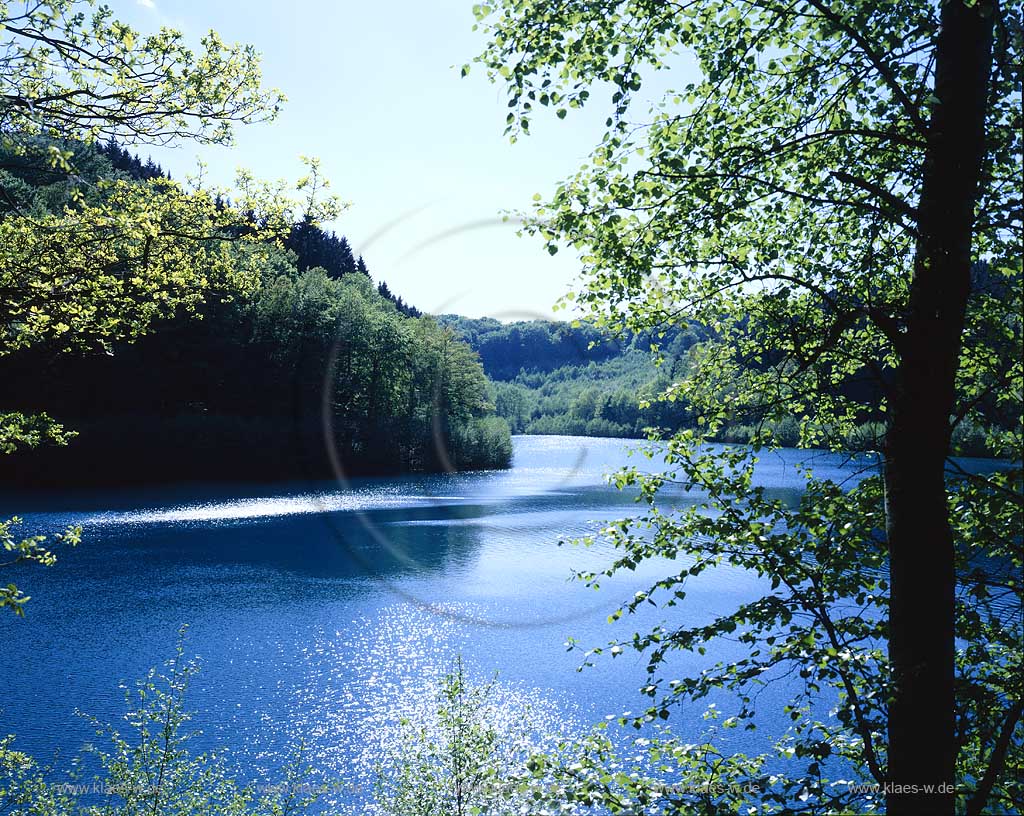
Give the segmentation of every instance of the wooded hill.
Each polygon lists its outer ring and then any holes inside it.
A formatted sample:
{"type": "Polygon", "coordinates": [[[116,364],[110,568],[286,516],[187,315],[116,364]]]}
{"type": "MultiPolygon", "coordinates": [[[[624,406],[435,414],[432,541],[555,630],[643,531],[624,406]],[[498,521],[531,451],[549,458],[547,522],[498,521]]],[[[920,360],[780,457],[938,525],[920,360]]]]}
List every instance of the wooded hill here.
{"type": "MultiPolygon", "coordinates": [[[[182,479],[269,478],[331,475],[327,446],[333,443],[348,474],[507,466],[511,453],[508,427],[494,414],[483,369],[467,344],[373,280],[363,259],[355,257],[347,240],[306,221],[298,223],[280,247],[262,247],[258,284],[247,292],[209,291],[192,314],[179,313],[155,323],[150,333],[134,341],[67,352],[53,343],[0,356],[0,380],[6,385],[2,409],[29,414],[43,411],[79,434],[68,446],[21,450],[3,459],[0,479],[21,484],[126,483],[182,479]]],[[[39,142],[37,151],[0,157],[0,208],[25,212],[53,212],[75,207],[64,179],[48,173],[44,159],[48,143],[39,142]]],[[[119,178],[156,186],[164,171],[112,144],[95,147],[72,143],[73,159],[88,197],[103,198],[105,181],[119,178]]],[[[251,251],[240,243],[231,253],[251,251]]]]}
{"type": "MultiPolygon", "coordinates": [[[[696,323],[666,328],[663,337],[656,338],[660,364],[655,362],[649,335],[627,333],[615,339],[589,324],[552,321],[521,321],[504,324],[492,318],[475,319],[443,314],[438,320],[456,331],[479,355],[486,374],[493,382],[493,402],[514,433],[643,438],[648,427],[670,432],[698,426],[698,415],[684,399],[658,399],[671,384],[687,376],[711,333],[696,323]]],[[[715,436],[719,441],[747,443],[760,431],[769,430],[782,445],[797,446],[800,432],[798,417],[767,419],[754,413],[738,415],[715,436]]],[[[993,399],[984,405],[986,423],[962,422],[954,432],[953,447],[960,455],[983,456],[999,453],[986,447],[986,424],[1005,425],[1007,421],[993,399]]],[[[857,427],[846,438],[850,450],[876,450],[885,431],[880,410],[865,410],[857,427]]],[[[842,385],[843,390],[870,404],[879,402],[866,378],[850,377],[842,385]]],[[[976,270],[979,286],[997,287],[999,280],[990,281],[985,268],[976,270]]]]}

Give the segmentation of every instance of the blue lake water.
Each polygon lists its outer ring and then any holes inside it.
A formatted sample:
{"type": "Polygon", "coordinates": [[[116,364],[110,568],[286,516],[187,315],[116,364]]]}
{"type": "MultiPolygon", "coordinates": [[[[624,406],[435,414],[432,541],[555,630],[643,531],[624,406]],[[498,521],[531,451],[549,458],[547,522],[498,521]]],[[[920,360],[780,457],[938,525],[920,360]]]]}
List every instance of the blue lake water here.
{"type": "MultiPolygon", "coordinates": [[[[227,747],[245,767],[273,774],[275,756],[299,740],[309,745],[314,762],[357,792],[367,781],[374,746],[401,708],[422,703],[433,681],[460,654],[474,678],[497,676],[499,693],[511,706],[527,705],[552,732],[573,732],[608,715],[642,708],[643,659],[629,653],[578,672],[582,654],[564,649],[567,636],[592,646],[663,620],[695,622],[731,608],[760,589],[754,576],[722,568],[689,585],[686,605],[609,625],[606,617],[666,568],[652,563],[593,590],[569,579],[573,570],[607,563],[612,553],[598,546],[584,550],[557,542],[596,531],[605,522],[634,512],[633,497],[606,485],[604,476],[621,465],[650,463],[627,454],[638,442],[566,437],[516,437],[514,467],[508,471],[415,476],[336,483],[225,484],[5,495],[0,515],[22,515],[24,532],[55,532],[69,524],[83,525],[83,545],[61,553],[57,567],[22,570],[14,579],[33,596],[24,620],[0,615],[0,733],[18,734],[16,746],[42,759],[70,758],[95,731],[76,711],[116,723],[124,710],[123,687],[172,656],[179,626],[189,624],[185,651],[200,656],[203,668],[188,697],[203,744],[227,747]]],[[[851,478],[856,466],[840,456],[781,450],[759,464],[758,479],[776,491],[796,497],[803,482],[796,463],[810,459],[819,477],[851,478]]],[[[785,685],[779,684],[761,696],[762,722],[784,731],[785,685]]],[[[676,732],[698,738],[705,726],[699,709],[681,710],[669,721],[676,732]]],[[[670,667],[682,675],[711,657],[670,667]]],[[[732,742],[739,751],[748,737],[735,735],[732,742]]]]}

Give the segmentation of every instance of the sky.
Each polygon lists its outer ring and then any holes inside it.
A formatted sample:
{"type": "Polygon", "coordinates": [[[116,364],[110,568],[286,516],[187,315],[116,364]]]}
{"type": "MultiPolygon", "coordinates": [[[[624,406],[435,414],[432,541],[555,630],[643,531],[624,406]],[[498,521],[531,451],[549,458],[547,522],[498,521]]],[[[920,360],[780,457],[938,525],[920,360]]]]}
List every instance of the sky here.
{"type": "Polygon", "coordinates": [[[234,147],[201,147],[187,142],[172,150],[141,148],[179,179],[195,170],[198,156],[207,164],[208,182],[229,187],[238,167],[247,167],[261,177],[295,179],[304,174],[299,155],[318,156],[333,190],[352,205],[330,228],[345,236],[366,261],[375,280],[385,280],[393,291],[425,312],[497,317],[502,320],[552,317],[552,305],[578,281],[579,263],[571,251],[550,257],[539,237],[517,236],[515,224],[500,222],[501,211],[529,209],[535,192],[545,197],[579,166],[599,140],[607,108],[597,105],[559,121],[551,114],[531,121],[532,135],[513,144],[502,134],[507,110],[503,87],[488,82],[480,65],[461,79],[459,68],[484,49],[484,33],[473,31],[472,0],[413,0],[385,3],[321,0],[108,0],[117,17],[144,32],[165,25],[181,29],[193,43],[212,27],[227,41],[252,43],[263,55],[264,84],[282,90],[289,99],[276,122],[239,127],[234,147]]]}

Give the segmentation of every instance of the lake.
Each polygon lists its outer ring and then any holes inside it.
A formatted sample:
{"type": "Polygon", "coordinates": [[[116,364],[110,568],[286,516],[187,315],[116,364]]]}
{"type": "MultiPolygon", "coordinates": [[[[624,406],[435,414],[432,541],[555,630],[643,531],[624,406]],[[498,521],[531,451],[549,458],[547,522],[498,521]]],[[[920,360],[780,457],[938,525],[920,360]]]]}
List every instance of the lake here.
{"type": "MultiPolygon", "coordinates": [[[[227,747],[243,767],[273,777],[275,756],[300,740],[308,745],[315,763],[348,785],[353,797],[366,788],[375,743],[404,708],[429,702],[433,682],[460,654],[474,679],[497,677],[497,693],[511,710],[526,705],[551,732],[572,733],[611,714],[642,708],[643,659],[629,653],[578,672],[583,654],[565,649],[567,636],[593,647],[674,615],[676,622],[706,619],[760,590],[754,576],[722,567],[690,584],[685,605],[608,624],[607,616],[666,567],[650,563],[595,590],[570,580],[572,570],[608,563],[609,550],[558,545],[559,541],[594,532],[605,522],[634,512],[633,497],[606,485],[604,475],[625,464],[651,464],[628,453],[638,442],[567,437],[515,437],[514,467],[507,471],[354,480],[350,483],[207,484],[5,495],[0,513],[22,515],[24,532],[55,532],[69,524],[83,525],[83,545],[62,553],[55,568],[23,570],[15,579],[32,596],[25,620],[0,615],[1,733],[17,733],[16,747],[46,761],[57,751],[67,761],[95,732],[78,711],[115,723],[124,711],[124,688],[173,655],[179,626],[189,624],[185,651],[201,658],[202,670],[188,697],[203,744],[227,747]]],[[[794,467],[811,459],[818,476],[842,479],[855,471],[846,457],[785,450],[764,457],[757,480],[781,494],[796,496],[804,480],[794,467]]],[[[779,683],[761,697],[762,723],[784,729],[785,686],[779,683]]],[[[697,739],[703,730],[702,708],[675,713],[670,722],[675,732],[697,739]]],[[[711,658],[676,663],[670,668],[684,673],[711,658]]],[[[738,735],[729,737],[737,750],[752,748],[738,735]]]]}

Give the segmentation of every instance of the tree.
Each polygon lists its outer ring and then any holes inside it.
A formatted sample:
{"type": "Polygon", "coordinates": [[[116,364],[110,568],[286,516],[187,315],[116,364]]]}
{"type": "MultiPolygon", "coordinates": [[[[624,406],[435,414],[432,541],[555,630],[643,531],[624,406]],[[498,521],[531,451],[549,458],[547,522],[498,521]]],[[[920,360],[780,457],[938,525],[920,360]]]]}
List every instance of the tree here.
{"type": "Polygon", "coordinates": [[[494,400],[496,413],[508,421],[513,432],[518,433],[522,432],[530,418],[530,401],[527,391],[520,386],[499,381],[493,384],[495,396],[494,400]]]}
{"type": "Polygon", "coordinates": [[[346,238],[322,231],[310,218],[293,226],[285,242],[285,247],[296,253],[298,271],[305,271],[312,268],[323,268],[330,277],[338,278],[358,271],[356,261],[346,238]]]}
{"type": "MultiPolygon", "coordinates": [[[[0,2],[0,41],[4,47],[0,75],[0,132],[4,153],[66,188],[52,206],[24,206],[15,199],[0,220],[0,356],[28,346],[47,346],[58,352],[90,346],[109,349],[112,341],[137,338],[159,317],[195,308],[208,288],[245,289],[257,282],[261,248],[282,237],[296,220],[334,215],[338,207],[334,198],[317,204],[311,195],[323,187],[316,160],[309,161],[310,173],[297,185],[307,193],[306,213],[300,213],[282,183],[267,184],[240,173],[235,206],[218,205],[216,190],[187,189],[165,177],[153,163],[138,168],[144,182],[116,178],[89,185],[76,164],[82,144],[113,138],[132,143],[164,143],[185,138],[205,143],[229,144],[235,124],[272,119],[282,96],[260,88],[259,58],[252,46],[227,46],[213,31],[203,38],[199,54],[187,47],[182,34],[169,28],[144,37],[113,18],[110,9],[72,0],[43,0],[21,6],[0,2]],[[251,245],[250,253],[231,250],[239,242],[251,245]]],[[[0,448],[7,453],[42,442],[67,442],[68,434],[44,414],[32,416],[0,412],[0,448]]],[[[2,543],[15,562],[53,563],[53,555],[37,536],[17,542],[5,525],[2,543]]],[[[13,583],[0,590],[0,605],[21,613],[26,596],[13,583]]],[[[78,530],[67,531],[65,541],[77,542],[78,530]]]]}
{"type": "Polygon", "coordinates": [[[254,357],[267,360],[259,408],[274,411],[282,423],[290,421],[311,444],[296,446],[324,459],[324,420],[329,420],[328,447],[336,452],[335,465],[349,472],[455,469],[507,466],[512,456],[508,426],[491,415],[493,407],[487,400],[487,381],[473,352],[430,318],[408,318],[362,274],[333,279],[324,270],[314,269],[293,277],[284,276],[269,282],[253,304],[254,357]]]}
{"type": "Polygon", "coordinates": [[[145,37],[114,18],[111,10],[88,0],[43,0],[26,4],[0,3],[0,20],[5,45],[0,78],[0,132],[6,140],[36,136],[93,141],[112,137],[128,143],[168,143],[182,138],[211,144],[228,144],[236,124],[273,119],[284,99],[279,92],[262,88],[258,54],[252,45],[227,45],[213,30],[203,37],[198,54],[187,46],[182,32],[167,28],[145,37]]]}
{"type": "MultiPolygon", "coordinates": [[[[675,4],[622,0],[537,5],[510,0],[475,8],[491,39],[480,61],[508,88],[511,137],[527,133],[536,106],[554,107],[559,118],[588,102],[594,83],[609,83],[612,105],[605,135],[588,163],[539,208],[530,224],[555,253],[562,241],[582,251],[587,281],[577,300],[613,326],[652,330],[688,317],[716,330],[687,379],[672,386],[666,396],[688,398],[710,431],[738,418],[802,418],[802,442],[838,446],[871,406],[842,387],[857,378],[874,378],[886,418],[882,472],[839,497],[827,483],[812,483],[798,516],[762,500],[741,462],[698,455],[700,435],[677,435],[668,456],[682,483],[713,491],[707,510],[742,507],[742,528],[732,511],[715,523],[650,516],[660,549],[651,550],[622,530],[612,536],[627,551],[618,568],[652,555],[694,551],[683,538],[693,531],[736,536],[737,547],[713,547],[714,557],[757,568],[788,591],[723,620],[717,634],[752,625],[751,655],[766,644],[781,659],[766,622],[788,624],[796,608],[816,621],[805,647],[787,653],[812,682],[834,683],[853,712],[847,727],[858,765],[879,784],[889,783],[889,813],[953,812],[955,780],[969,812],[1020,804],[1006,756],[1020,754],[1022,685],[987,650],[983,680],[966,657],[997,624],[983,598],[999,583],[1017,609],[1021,583],[971,573],[970,562],[994,552],[1019,568],[1020,470],[980,476],[947,465],[952,431],[992,400],[1005,418],[990,436],[991,448],[1020,462],[1021,450],[1020,3],[1013,2],[776,3],[705,0],[675,4]],[[889,582],[852,586],[783,557],[793,543],[831,553],[828,568],[850,573],[871,565],[876,547],[885,547],[889,582]],[[677,66],[683,51],[694,57],[702,78],[657,100],[646,118],[633,119],[642,85],[653,71],[677,66]],[[834,659],[814,646],[839,617],[849,629],[831,649],[856,654],[857,666],[822,672],[813,661],[834,659]],[[841,544],[830,519],[839,501],[861,503],[849,522],[863,531],[855,544],[841,544]],[[838,609],[867,598],[884,624],[861,629],[838,609]],[[861,523],[876,510],[884,511],[884,537],[861,523]],[[994,504],[993,525],[970,513],[994,504]],[[876,637],[888,643],[887,660],[873,650],[876,637]],[[973,599],[958,596],[958,580],[975,592],[973,599]],[[764,527],[753,507],[778,525],[764,527]],[[957,651],[957,636],[974,645],[957,651]]],[[[699,633],[667,630],[634,643],[657,656],[702,642],[699,633]]],[[[664,483],[633,478],[651,498],[664,483]]],[[[685,571],[658,588],[680,593],[685,571]]],[[[758,662],[726,671],[728,685],[758,662]]]]}

